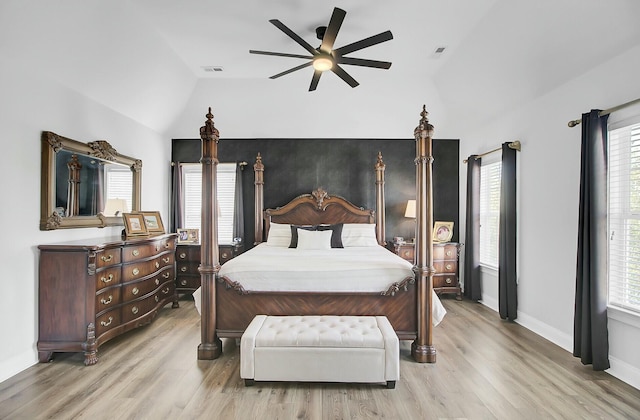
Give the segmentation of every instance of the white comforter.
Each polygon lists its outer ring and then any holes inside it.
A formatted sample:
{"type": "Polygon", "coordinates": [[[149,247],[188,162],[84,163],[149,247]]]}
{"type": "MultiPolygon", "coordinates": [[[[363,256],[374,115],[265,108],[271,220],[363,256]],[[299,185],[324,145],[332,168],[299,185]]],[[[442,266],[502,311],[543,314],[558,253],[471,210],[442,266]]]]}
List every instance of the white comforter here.
{"type": "MultiPolygon", "coordinates": [[[[224,263],[218,274],[240,284],[246,291],[335,292],[383,292],[388,290],[391,285],[413,276],[412,264],[380,246],[372,247],[354,247],[320,250],[305,250],[294,248],[274,247],[263,243],[224,263]]],[[[447,312],[434,291],[433,296],[433,325],[437,325],[447,312]]],[[[200,313],[200,288],[194,294],[196,307],[200,313]]]]}

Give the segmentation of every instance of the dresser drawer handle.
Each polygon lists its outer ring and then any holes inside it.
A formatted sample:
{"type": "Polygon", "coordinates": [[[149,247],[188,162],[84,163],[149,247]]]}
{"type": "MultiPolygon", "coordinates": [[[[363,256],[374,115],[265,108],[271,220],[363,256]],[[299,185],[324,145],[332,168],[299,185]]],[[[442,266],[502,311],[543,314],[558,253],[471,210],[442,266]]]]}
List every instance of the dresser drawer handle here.
{"type": "Polygon", "coordinates": [[[448,277],[445,279],[445,283],[450,284],[453,282],[451,278],[448,277]]]}
{"type": "Polygon", "coordinates": [[[170,257],[165,257],[167,258],[162,258],[162,261],[166,264],[170,262],[171,261],[170,257]]]}
{"type": "Polygon", "coordinates": [[[132,294],[135,295],[137,295],[139,293],[139,289],[136,287],[135,286],[132,290],[132,294]]]}
{"type": "Polygon", "coordinates": [[[105,321],[101,321],[101,326],[105,327],[110,325],[112,323],[113,319],[114,318],[110,316],[106,322],[105,321]]]}
{"type": "Polygon", "coordinates": [[[166,288],[162,290],[163,295],[164,294],[168,294],[170,290],[169,286],[168,288],[167,286],[166,288]]]}
{"type": "Polygon", "coordinates": [[[137,306],[133,306],[131,310],[134,315],[138,313],[139,311],[139,310],[137,306]]]}
{"type": "Polygon", "coordinates": [[[137,257],[138,255],[139,257],[139,251],[138,249],[134,249],[132,252],[132,255],[137,257]]]}
{"type": "Polygon", "coordinates": [[[447,270],[451,270],[453,267],[453,265],[451,264],[446,264],[445,267],[447,270]]]}
{"type": "Polygon", "coordinates": [[[101,256],[101,260],[104,262],[109,262],[113,260],[113,255],[111,254],[108,256],[101,256]]]}
{"type": "Polygon", "coordinates": [[[451,250],[448,250],[446,253],[447,256],[452,256],[453,254],[451,250]]]}
{"type": "Polygon", "coordinates": [[[410,251],[405,251],[404,250],[403,255],[406,257],[410,256],[410,251]]]}
{"type": "Polygon", "coordinates": [[[101,281],[106,284],[111,282],[112,281],[114,277],[113,274],[109,274],[109,276],[107,277],[101,277],[101,281]]]}
{"type": "Polygon", "coordinates": [[[164,248],[168,248],[166,249],[170,248],[171,245],[169,241],[168,241],[166,242],[165,242],[164,246],[166,247],[164,248]]]}
{"type": "Polygon", "coordinates": [[[162,277],[166,279],[168,279],[170,276],[171,275],[170,272],[166,272],[162,274],[162,277]]]}
{"type": "Polygon", "coordinates": [[[160,281],[160,280],[156,278],[154,282],[155,282],[156,285],[159,285],[160,281]]]}
{"type": "Polygon", "coordinates": [[[132,271],[133,275],[138,275],[140,272],[141,271],[137,268],[134,268],[132,271]]]}
{"type": "Polygon", "coordinates": [[[185,252],[181,252],[179,255],[180,260],[181,259],[185,259],[186,258],[186,254],[185,252]]]}
{"type": "Polygon", "coordinates": [[[187,280],[184,279],[180,281],[180,283],[182,286],[186,286],[187,284],[187,280]]]}
{"type": "Polygon", "coordinates": [[[221,257],[225,259],[228,258],[228,254],[227,252],[223,252],[221,256],[221,257]]]}
{"type": "Polygon", "coordinates": [[[159,297],[156,295],[154,296],[155,302],[158,302],[159,301],[159,297]]]}
{"type": "Polygon", "coordinates": [[[101,302],[103,305],[107,305],[111,303],[113,299],[113,296],[109,294],[108,299],[101,298],[101,302]]]}
{"type": "Polygon", "coordinates": [[[180,269],[181,272],[186,272],[188,268],[186,266],[182,266],[180,269]]]}

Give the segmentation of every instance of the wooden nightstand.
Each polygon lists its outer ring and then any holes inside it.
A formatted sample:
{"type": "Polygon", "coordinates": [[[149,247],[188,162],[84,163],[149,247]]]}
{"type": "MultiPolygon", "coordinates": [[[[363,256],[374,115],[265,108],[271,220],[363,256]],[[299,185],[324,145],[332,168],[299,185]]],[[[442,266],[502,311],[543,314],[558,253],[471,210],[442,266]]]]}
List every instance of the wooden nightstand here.
{"type": "MultiPolygon", "coordinates": [[[[176,293],[181,294],[190,294],[200,287],[201,283],[201,276],[198,270],[200,264],[201,248],[199,244],[178,244],[176,250],[176,293]]],[[[220,264],[222,264],[243,252],[243,245],[219,245],[219,256],[220,264]]]]}
{"type": "MultiPolygon", "coordinates": [[[[459,255],[461,244],[452,242],[444,243],[433,243],[433,262],[436,272],[433,277],[433,287],[437,294],[455,294],[457,300],[461,300],[461,290],[459,280],[459,255]]],[[[415,264],[415,243],[406,243],[404,244],[394,244],[392,251],[404,259],[415,264]]]]}

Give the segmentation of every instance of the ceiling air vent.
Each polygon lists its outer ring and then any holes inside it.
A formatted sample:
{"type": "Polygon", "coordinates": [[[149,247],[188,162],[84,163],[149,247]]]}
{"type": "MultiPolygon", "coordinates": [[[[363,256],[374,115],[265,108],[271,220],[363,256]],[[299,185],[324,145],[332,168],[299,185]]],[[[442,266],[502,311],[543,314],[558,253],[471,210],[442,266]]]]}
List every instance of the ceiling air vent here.
{"type": "Polygon", "coordinates": [[[221,66],[203,66],[202,69],[206,72],[221,72],[223,71],[223,67],[221,66]]]}
{"type": "Polygon", "coordinates": [[[438,47],[437,49],[436,47],[435,54],[442,54],[445,50],[446,47],[438,47]]]}

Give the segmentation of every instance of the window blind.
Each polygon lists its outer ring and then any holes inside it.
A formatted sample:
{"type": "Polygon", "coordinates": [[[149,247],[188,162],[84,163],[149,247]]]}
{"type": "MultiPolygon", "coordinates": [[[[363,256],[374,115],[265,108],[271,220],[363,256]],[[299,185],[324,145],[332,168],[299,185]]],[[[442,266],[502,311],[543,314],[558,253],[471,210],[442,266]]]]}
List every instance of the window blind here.
{"type": "Polygon", "coordinates": [[[640,312],[640,123],[609,130],[608,171],[608,226],[609,230],[608,263],[608,292],[609,304],[634,311],[640,312]]]}
{"type": "Polygon", "coordinates": [[[499,231],[500,197],[501,161],[485,163],[481,167],[480,192],[480,224],[479,255],[480,263],[492,267],[498,267],[499,261],[498,237],[499,231]]]}
{"type": "Polygon", "coordinates": [[[106,200],[113,199],[125,199],[127,204],[127,212],[132,210],[133,191],[132,189],[133,183],[133,177],[131,169],[127,167],[120,167],[117,165],[105,165],[105,190],[106,200]]]}
{"type": "MultiPolygon", "coordinates": [[[[218,210],[218,242],[221,244],[231,244],[233,241],[233,222],[235,206],[235,189],[236,167],[236,163],[220,163],[217,167],[217,188],[218,210]]],[[[181,164],[183,169],[184,216],[185,228],[194,229],[201,229],[201,209],[202,179],[201,164],[186,164],[181,164]]]]}

